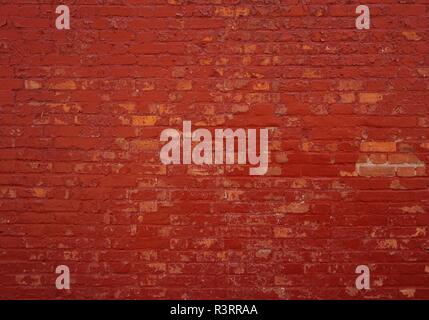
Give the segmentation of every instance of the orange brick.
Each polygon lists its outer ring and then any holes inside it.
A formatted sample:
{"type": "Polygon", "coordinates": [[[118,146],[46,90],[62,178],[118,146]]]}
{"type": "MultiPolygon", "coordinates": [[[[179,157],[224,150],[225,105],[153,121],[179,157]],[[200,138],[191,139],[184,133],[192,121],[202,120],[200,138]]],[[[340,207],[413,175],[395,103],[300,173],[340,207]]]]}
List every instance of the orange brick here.
{"type": "Polygon", "coordinates": [[[268,91],[270,88],[270,84],[267,82],[258,82],[253,85],[253,89],[259,91],[268,91]]]}
{"type": "Polygon", "coordinates": [[[395,152],[396,150],[396,143],[394,142],[362,142],[360,148],[361,152],[395,152]]]}
{"type": "Polygon", "coordinates": [[[134,140],[130,142],[130,150],[133,151],[155,150],[159,149],[159,142],[158,140],[150,139],[147,139],[143,140],[134,140]]]}
{"type": "Polygon", "coordinates": [[[378,93],[360,93],[359,96],[359,101],[360,103],[364,103],[373,104],[378,102],[382,100],[383,99],[383,95],[378,93]]]}
{"type": "Polygon", "coordinates": [[[45,198],[47,193],[46,189],[40,188],[33,188],[32,191],[33,195],[38,198],[45,198]]]}
{"type": "Polygon", "coordinates": [[[413,41],[418,41],[422,39],[416,32],[412,31],[405,31],[403,33],[402,31],[402,35],[408,40],[413,41]]]}
{"type": "Polygon", "coordinates": [[[155,124],[157,122],[158,118],[155,116],[132,116],[132,124],[136,126],[151,126],[155,124]]]}
{"type": "Polygon", "coordinates": [[[75,82],[71,80],[66,80],[68,81],[59,82],[51,85],[50,87],[51,89],[64,90],[73,90],[77,89],[77,86],[75,82]]]}
{"type": "Polygon", "coordinates": [[[321,77],[318,71],[313,69],[305,69],[302,76],[304,77],[302,78],[319,78],[321,77]]]}
{"type": "Polygon", "coordinates": [[[352,103],[355,101],[355,94],[353,93],[343,93],[341,94],[340,95],[340,99],[341,103],[347,103],[345,104],[352,103]]]}
{"type": "Polygon", "coordinates": [[[190,80],[183,80],[178,82],[176,88],[181,91],[187,91],[192,89],[192,81],[190,80]]]}

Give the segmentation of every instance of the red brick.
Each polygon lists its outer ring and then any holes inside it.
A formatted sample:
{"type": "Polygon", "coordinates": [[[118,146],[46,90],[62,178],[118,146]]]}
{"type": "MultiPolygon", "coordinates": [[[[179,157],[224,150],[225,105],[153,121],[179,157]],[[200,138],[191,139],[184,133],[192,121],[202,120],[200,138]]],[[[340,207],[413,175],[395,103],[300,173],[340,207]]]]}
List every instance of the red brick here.
{"type": "Polygon", "coordinates": [[[355,30],[355,4],[336,4],[332,1],[189,1],[182,0],[130,1],[105,1],[97,6],[71,0],[71,30],[55,30],[55,5],[48,1],[24,1],[26,5],[4,0],[0,10],[0,298],[9,299],[185,299],[429,299],[428,214],[428,113],[427,5],[420,1],[382,1],[382,5],[371,6],[371,30],[355,30]],[[169,127],[180,128],[184,120],[190,120],[198,128],[270,128],[268,174],[258,177],[248,175],[248,165],[163,165],[160,161],[160,132],[169,127]],[[72,288],[68,293],[55,290],[55,267],[61,263],[71,267],[72,288]],[[357,291],[354,286],[356,265],[367,264],[371,271],[371,290],[357,291]]]}

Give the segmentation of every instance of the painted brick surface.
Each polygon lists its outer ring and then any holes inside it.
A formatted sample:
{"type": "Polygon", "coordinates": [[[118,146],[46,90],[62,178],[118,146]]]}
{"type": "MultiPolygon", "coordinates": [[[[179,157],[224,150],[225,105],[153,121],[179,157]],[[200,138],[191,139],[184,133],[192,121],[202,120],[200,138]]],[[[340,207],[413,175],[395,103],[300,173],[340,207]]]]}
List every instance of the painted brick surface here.
{"type": "Polygon", "coordinates": [[[171,299],[244,298],[279,299],[321,298],[340,299],[429,299],[429,183],[427,166],[429,161],[429,9],[427,1],[370,1],[371,30],[356,30],[356,1],[240,0],[154,0],[70,1],[2,0],[0,10],[0,298],[126,298],[171,299]],[[269,170],[265,176],[250,176],[244,165],[165,165],[160,162],[160,132],[167,128],[180,129],[183,121],[190,120],[195,128],[269,128],[269,170]],[[67,3],[71,12],[71,30],[55,29],[55,7],[67,3]],[[55,267],[67,264],[71,273],[71,291],[55,289],[55,267]],[[366,264],[371,270],[371,290],[355,289],[355,267],[366,264]]]}

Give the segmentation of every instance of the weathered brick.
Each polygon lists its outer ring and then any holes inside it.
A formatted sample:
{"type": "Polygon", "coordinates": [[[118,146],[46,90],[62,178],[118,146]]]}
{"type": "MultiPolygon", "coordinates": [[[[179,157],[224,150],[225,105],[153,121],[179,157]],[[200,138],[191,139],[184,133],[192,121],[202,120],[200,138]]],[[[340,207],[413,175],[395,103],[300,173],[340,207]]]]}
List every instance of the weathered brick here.
{"type": "Polygon", "coordinates": [[[4,0],[0,12],[0,270],[0,299],[120,299],[428,299],[427,278],[429,272],[428,247],[428,112],[427,6],[421,1],[387,1],[371,6],[371,30],[354,30],[356,4],[327,1],[160,1],[101,1],[97,6],[70,0],[71,30],[55,29],[55,5],[49,1],[27,1],[22,5],[4,0]],[[165,165],[160,162],[160,133],[168,127],[181,131],[184,120],[191,120],[195,128],[269,129],[269,166],[265,176],[248,176],[248,165],[165,165]],[[71,267],[71,291],[55,291],[55,267],[61,263],[71,267]],[[354,285],[356,265],[368,264],[371,271],[371,290],[357,290],[354,285]]]}
{"type": "Polygon", "coordinates": [[[42,84],[38,81],[32,80],[25,80],[24,84],[26,89],[38,89],[42,88],[42,84]]]}
{"type": "Polygon", "coordinates": [[[395,152],[396,150],[396,143],[394,142],[362,142],[360,148],[361,152],[395,152]]]}
{"type": "Polygon", "coordinates": [[[137,126],[152,126],[156,123],[158,119],[157,116],[132,116],[132,125],[137,126]]]}
{"type": "Polygon", "coordinates": [[[379,93],[360,93],[359,96],[359,101],[360,103],[364,103],[373,104],[383,100],[383,95],[379,93]]]}
{"type": "Polygon", "coordinates": [[[361,165],[359,166],[358,167],[358,173],[360,176],[375,177],[391,176],[395,176],[395,174],[396,170],[394,166],[384,165],[361,165]]]}

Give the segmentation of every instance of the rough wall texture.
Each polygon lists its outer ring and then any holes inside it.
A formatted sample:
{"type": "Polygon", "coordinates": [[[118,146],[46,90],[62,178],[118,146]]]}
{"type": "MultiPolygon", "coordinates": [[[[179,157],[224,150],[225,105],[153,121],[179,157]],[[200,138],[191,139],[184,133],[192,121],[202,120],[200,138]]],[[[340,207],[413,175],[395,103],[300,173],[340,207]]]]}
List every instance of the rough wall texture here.
{"type": "Polygon", "coordinates": [[[403,1],[366,1],[371,10],[371,30],[355,29],[357,1],[305,0],[118,0],[100,1],[0,0],[0,298],[17,298],[272,298],[277,299],[320,298],[372,299],[429,298],[428,176],[429,148],[429,9],[427,0],[403,1]],[[180,128],[183,120],[191,120],[194,127],[215,128],[270,128],[270,165],[266,176],[250,176],[244,165],[162,165],[159,156],[161,131],[166,128],[180,128]],[[55,29],[55,7],[67,3],[71,11],[71,30],[55,29]],[[371,290],[355,289],[355,267],[366,264],[371,269],[371,290]],[[71,290],[55,289],[55,267],[67,264],[71,273],[71,290]]]}

